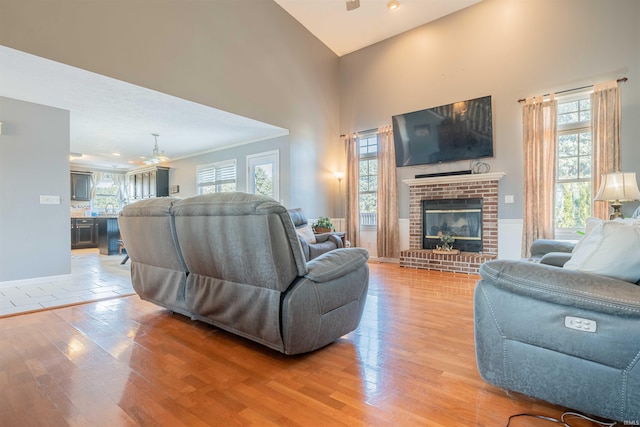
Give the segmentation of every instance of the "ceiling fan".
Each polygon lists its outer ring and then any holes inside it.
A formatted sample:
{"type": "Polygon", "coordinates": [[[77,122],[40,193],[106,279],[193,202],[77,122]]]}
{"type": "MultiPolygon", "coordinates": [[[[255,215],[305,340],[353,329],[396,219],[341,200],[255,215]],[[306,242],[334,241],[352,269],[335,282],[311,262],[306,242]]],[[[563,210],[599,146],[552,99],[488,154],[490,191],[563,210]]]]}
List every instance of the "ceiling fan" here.
{"type": "MultiPolygon", "coordinates": [[[[360,0],[346,0],[346,7],[347,11],[348,11],[354,10],[360,7],[360,0]]],[[[389,0],[386,5],[386,6],[389,10],[393,10],[397,9],[400,5],[400,4],[399,0],[389,0]]]]}
{"type": "Polygon", "coordinates": [[[346,0],[346,10],[348,11],[356,9],[360,7],[360,0],[346,0]]]}

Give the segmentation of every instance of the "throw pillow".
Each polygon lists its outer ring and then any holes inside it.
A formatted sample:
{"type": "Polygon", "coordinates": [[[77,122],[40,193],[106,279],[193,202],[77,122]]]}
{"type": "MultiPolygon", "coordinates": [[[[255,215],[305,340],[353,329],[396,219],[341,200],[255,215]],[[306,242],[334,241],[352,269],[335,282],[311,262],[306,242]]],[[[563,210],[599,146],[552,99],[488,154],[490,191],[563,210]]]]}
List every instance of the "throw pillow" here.
{"type": "Polygon", "coordinates": [[[296,229],[296,232],[305,240],[309,243],[311,244],[315,244],[316,242],[316,238],[311,227],[311,225],[307,224],[306,226],[296,229]]]}
{"type": "Polygon", "coordinates": [[[563,266],[567,269],[583,271],[611,277],[630,282],[637,282],[640,278],[640,221],[615,221],[603,221],[595,226],[592,231],[582,238],[574,249],[571,259],[563,266]]]}
{"type": "Polygon", "coordinates": [[[591,217],[587,219],[585,229],[585,236],[589,234],[595,227],[603,222],[603,220],[599,218],[591,217]]]}

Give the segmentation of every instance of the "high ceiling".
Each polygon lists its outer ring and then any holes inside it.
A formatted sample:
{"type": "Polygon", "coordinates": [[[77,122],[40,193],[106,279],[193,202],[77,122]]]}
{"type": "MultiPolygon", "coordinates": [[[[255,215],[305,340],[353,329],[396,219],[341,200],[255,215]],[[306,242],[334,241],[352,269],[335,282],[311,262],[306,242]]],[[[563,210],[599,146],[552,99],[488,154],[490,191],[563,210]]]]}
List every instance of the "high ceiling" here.
{"type": "MultiPolygon", "coordinates": [[[[158,145],[173,160],[220,149],[288,134],[288,130],[205,106],[5,47],[0,45],[0,95],[7,97],[68,110],[71,118],[70,152],[83,155],[71,163],[106,170],[112,169],[125,170],[143,166],[143,158],[152,154],[154,143],[153,133],[159,134],[158,145]]],[[[346,0],[274,0],[339,56],[352,52],[479,2],[481,0],[399,0],[401,6],[392,12],[385,7],[388,0],[359,0],[361,6],[352,11],[346,11],[346,0]]]]}
{"type": "Polygon", "coordinates": [[[475,4],[482,0],[398,0],[400,6],[394,10],[389,10],[386,6],[389,0],[359,0],[360,6],[356,9],[347,11],[346,6],[347,0],[274,0],[335,53],[339,56],[344,55],[381,41],[475,4]]]}

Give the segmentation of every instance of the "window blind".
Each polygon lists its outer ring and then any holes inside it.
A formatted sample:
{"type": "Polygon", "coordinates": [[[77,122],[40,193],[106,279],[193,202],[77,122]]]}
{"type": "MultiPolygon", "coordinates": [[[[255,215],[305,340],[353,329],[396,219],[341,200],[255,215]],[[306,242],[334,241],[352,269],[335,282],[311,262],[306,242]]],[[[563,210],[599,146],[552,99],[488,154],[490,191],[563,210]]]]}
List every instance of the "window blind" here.
{"type": "Polygon", "coordinates": [[[196,167],[196,185],[199,193],[215,191],[216,192],[220,191],[221,187],[226,184],[236,184],[236,159],[224,161],[200,166],[196,167]],[[205,188],[211,189],[205,192],[205,188]]]}

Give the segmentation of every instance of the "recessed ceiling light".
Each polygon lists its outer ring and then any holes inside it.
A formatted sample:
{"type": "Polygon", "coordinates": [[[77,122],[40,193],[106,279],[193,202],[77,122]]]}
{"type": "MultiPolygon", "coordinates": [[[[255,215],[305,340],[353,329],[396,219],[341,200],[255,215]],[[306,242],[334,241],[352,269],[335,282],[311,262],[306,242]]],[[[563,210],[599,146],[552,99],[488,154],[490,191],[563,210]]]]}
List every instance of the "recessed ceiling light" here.
{"type": "Polygon", "coordinates": [[[113,152],[112,155],[115,156],[121,156],[121,154],[116,152],[113,152]]]}
{"type": "Polygon", "coordinates": [[[386,6],[389,10],[393,10],[397,9],[400,5],[399,1],[397,0],[389,0],[386,5],[386,6]]]}

